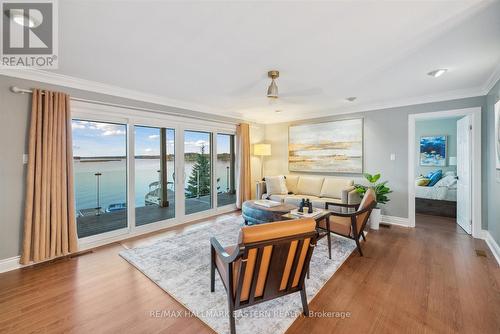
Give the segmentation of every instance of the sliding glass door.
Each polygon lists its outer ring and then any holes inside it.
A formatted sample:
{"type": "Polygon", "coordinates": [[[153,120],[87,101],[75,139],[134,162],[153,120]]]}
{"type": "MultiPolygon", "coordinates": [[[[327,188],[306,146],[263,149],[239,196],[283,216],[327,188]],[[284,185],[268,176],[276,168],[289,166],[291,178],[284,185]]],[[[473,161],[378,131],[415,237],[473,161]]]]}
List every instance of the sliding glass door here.
{"type": "Polygon", "coordinates": [[[124,116],[123,109],[108,118],[94,112],[76,108],[72,125],[76,215],[78,236],[84,244],[98,242],[105,239],[151,231],[168,226],[172,222],[205,217],[232,209],[236,201],[235,170],[235,134],[230,129],[206,126],[186,128],[184,123],[164,120],[124,116]]]}
{"type": "Polygon", "coordinates": [[[78,237],[82,238],[117,230],[127,228],[127,127],[123,124],[119,124],[78,120],[72,120],[74,175],[77,228],[78,237]]]}
{"type": "Polygon", "coordinates": [[[212,192],[212,163],[211,154],[212,134],[208,132],[192,131],[184,131],[184,160],[185,186],[185,215],[208,210],[212,208],[212,200],[211,196],[212,192]]]}
{"type": "Polygon", "coordinates": [[[216,174],[217,184],[217,206],[219,207],[237,203],[236,202],[235,177],[235,146],[234,135],[228,134],[223,134],[219,133],[216,138],[217,144],[216,174]]]}
{"type": "Polygon", "coordinates": [[[175,130],[171,129],[141,126],[135,126],[135,225],[139,226],[170,219],[175,217],[175,188],[174,179],[175,155],[174,151],[175,147],[175,130]]]}

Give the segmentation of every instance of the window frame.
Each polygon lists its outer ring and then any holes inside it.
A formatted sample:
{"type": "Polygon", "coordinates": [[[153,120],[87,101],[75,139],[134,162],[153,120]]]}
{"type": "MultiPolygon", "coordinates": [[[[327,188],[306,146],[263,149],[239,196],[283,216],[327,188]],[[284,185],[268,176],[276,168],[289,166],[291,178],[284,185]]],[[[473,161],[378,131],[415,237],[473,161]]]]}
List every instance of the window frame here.
{"type": "MultiPolygon", "coordinates": [[[[78,239],[80,249],[86,249],[170,227],[192,221],[236,210],[235,204],[217,207],[216,173],[214,167],[217,151],[217,134],[226,134],[236,136],[236,124],[223,123],[210,120],[201,120],[150,111],[137,110],[132,107],[114,106],[103,104],[71,100],[71,119],[75,119],[122,124],[127,126],[127,203],[134,203],[134,205],[127,205],[127,228],[78,239]],[[141,226],[135,226],[135,126],[140,126],[173,129],[175,133],[175,181],[175,217],[141,226]],[[184,131],[194,131],[211,133],[211,170],[212,182],[211,186],[212,202],[212,209],[186,215],[184,204],[184,178],[179,176],[184,175],[184,131]]],[[[236,140],[235,140],[235,157],[237,153],[236,140]]]]}

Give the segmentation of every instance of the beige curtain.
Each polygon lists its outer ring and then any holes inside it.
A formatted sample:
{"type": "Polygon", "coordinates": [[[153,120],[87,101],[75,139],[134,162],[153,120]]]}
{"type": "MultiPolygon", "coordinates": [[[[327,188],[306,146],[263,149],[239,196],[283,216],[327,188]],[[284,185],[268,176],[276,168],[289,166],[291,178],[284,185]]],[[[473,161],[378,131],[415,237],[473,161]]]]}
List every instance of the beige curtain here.
{"type": "Polygon", "coordinates": [[[242,203],[247,200],[251,199],[251,181],[250,158],[250,149],[249,126],[248,124],[242,123],[237,126],[237,130],[236,134],[238,151],[237,149],[237,179],[238,183],[237,196],[237,202],[236,204],[238,208],[241,208],[242,203]]]}
{"type": "Polygon", "coordinates": [[[32,109],[29,135],[28,168],[26,184],[23,249],[21,259],[22,264],[37,262],[71,253],[77,251],[77,238],[75,222],[74,192],[73,187],[71,122],[69,96],[63,93],[46,91],[34,89],[32,99],[32,109]]]}

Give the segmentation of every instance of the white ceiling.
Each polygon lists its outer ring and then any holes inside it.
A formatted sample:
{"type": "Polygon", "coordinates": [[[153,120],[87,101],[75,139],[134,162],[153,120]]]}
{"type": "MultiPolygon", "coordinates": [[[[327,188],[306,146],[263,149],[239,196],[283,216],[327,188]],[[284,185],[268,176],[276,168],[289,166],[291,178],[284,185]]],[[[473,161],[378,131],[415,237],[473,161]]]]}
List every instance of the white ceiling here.
{"type": "Polygon", "coordinates": [[[164,98],[180,106],[191,106],[195,110],[215,113],[265,123],[280,122],[347,112],[482,94],[486,84],[495,74],[500,63],[500,2],[449,1],[353,2],[226,2],[68,1],[59,1],[60,10],[59,69],[57,73],[134,90],[164,98]],[[282,99],[271,105],[265,95],[269,82],[265,74],[272,69],[280,70],[280,77],[277,82],[282,99]],[[425,73],[437,68],[449,68],[448,73],[438,78],[431,78],[425,73]],[[357,100],[351,104],[343,99],[357,95],[357,100]]]}

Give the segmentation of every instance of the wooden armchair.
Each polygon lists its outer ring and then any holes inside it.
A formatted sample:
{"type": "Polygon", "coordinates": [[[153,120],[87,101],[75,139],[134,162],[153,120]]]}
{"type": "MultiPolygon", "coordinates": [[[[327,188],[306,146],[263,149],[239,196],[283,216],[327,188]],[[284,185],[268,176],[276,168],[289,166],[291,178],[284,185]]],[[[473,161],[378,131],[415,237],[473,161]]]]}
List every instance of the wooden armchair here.
{"type": "MultiPolygon", "coordinates": [[[[329,202],[325,203],[325,209],[328,210],[330,206],[338,206],[346,209],[342,212],[331,211],[331,212],[327,219],[321,222],[318,227],[325,230],[329,233],[333,233],[355,240],[359,254],[363,256],[362,250],[360,245],[359,238],[361,237],[366,241],[364,233],[364,229],[372,210],[377,205],[375,192],[371,189],[368,189],[359,205],[332,203],[329,202]],[[352,212],[348,212],[349,208],[356,210],[352,212]]],[[[331,243],[329,238],[328,247],[329,245],[329,255],[331,259],[331,243]]]]}
{"type": "Polygon", "coordinates": [[[298,219],[300,220],[278,222],[242,227],[239,234],[239,245],[223,248],[215,238],[211,238],[211,293],[215,288],[215,269],[219,273],[227,293],[229,309],[230,331],[234,334],[235,328],[234,311],[240,309],[296,292],[300,291],[304,315],[308,315],[308,307],[304,282],[306,273],[317,240],[316,224],[314,219],[298,219]]]}

